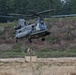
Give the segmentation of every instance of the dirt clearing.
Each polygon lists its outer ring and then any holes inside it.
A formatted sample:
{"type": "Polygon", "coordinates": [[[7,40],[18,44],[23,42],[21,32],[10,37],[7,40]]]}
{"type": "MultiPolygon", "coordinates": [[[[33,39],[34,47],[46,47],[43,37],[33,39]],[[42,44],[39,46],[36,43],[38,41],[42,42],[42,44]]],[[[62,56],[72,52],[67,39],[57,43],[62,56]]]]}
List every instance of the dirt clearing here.
{"type": "MultiPolygon", "coordinates": [[[[38,62],[40,61],[36,62],[30,62],[28,63],[22,60],[25,60],[23,58],[19,58],[15,59],[17,58],[11,59],[12,58],[8,59],[0,59],[0,75],[76,75],[76,58],[49,58],[49,59],[53,61],[47,62],[38,62]],[[61,60],[63,59],[63,61],[61,60]],[[67,60],[69,61],[66,61],[67,60]]],[[[39,58],[38,59],[39,61],[39,58]]]]}

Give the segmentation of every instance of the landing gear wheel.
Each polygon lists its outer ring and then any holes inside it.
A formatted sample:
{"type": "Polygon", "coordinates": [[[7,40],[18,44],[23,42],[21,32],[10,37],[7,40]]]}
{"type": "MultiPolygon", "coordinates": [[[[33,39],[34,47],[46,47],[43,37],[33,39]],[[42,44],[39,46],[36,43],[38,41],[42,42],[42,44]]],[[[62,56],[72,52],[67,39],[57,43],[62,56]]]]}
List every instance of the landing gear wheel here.
{"type": "Polygon", "coordinates": [[[16,43],[18,43],[18,39],[16,39],[16,43]]]}
{"type": "Polygon", "coordinates": [[[31,38],[30,37],[28,40],[31,44],[32,42],[31,38]]]}
{"type": "Polygon", "coordinates": [[[40,39],[43,41],[45,41],[45,38],[40,39]]]}
{"type": "Polygon", "coordinates": [[[18,43],[18,37],[15,38],[16,43],[18,43]]]}

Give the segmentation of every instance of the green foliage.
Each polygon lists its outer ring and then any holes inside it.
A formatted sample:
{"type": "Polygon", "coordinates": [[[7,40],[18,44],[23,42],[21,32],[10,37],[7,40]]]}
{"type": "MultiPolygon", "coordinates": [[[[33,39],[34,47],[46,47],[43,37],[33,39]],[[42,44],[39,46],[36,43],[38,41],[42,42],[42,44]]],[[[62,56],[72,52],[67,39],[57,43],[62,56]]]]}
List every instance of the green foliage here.
{"type": "Polygon", "coordinates": [[[51,50],[48,49],[50,48],[43,48],[37,51],[41,52],[45,52],[45,53],[51,50]]]}
{"type": "Polygon", "coordinates": [[[15,13],[13,12],[18,13],[25,13],[26,15],[26,10],[32,10],[41,11],[49,9],[56,9],[56,12],[55,10],[54,13],[51,14],[56,14],[60,13],[57,9],[61,9],[61,5],[62,5],[60,0],[0,0],[0,12],[8,12],[15,13]]]}
{"type": "Polygon", "coordinates": [[[76,7],[76,0],[70,0],[71,4],[72,13],[76,13],[76,9],[75,11],[76,7]]]}
{"type": "Polygon", "coordinates": [[[52,36],[49,38],[48,37],[49,42],[54,44],[55,42],[56,44],[56,40],[58,40],[56,37],[52,36]]]}
{"type": "Polygon", "coordinates": [[[5,14],[5,12],[16,13],[25,13],[26,15],[26,10],[31,10],[42,11],[48,9],[54,9],[56,10],[52,13],[49,14],[67,14],[76,13],[76,9],[75,11],[76,7],[76,0],[66,0],[66,3],[61,2],[61,0],[0,0],[0,12],[4,12],[5,14]]]}
{"type": "Polygon", "coordinates": [[[35,54],[39,57],[45,58],[46,56],[46,58],[53,57],[75,57],[76,55],[76,53],[74,52],[62,51],[53,51],[49,52],[45,52],[47,53],[43,52],[38,52],[35,54]]]}

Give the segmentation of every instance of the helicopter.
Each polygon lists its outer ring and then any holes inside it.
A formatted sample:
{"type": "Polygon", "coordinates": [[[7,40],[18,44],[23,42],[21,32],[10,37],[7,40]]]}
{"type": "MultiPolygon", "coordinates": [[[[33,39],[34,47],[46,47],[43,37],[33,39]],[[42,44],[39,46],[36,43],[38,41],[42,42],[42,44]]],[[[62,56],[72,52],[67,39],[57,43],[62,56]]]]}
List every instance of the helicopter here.
{"type": "MultiPolygon", "coordinates": [[[[15,38],[17,43],[18,41],[18,39],[27,38],[28,38],[28,41],[31,42],[32,42],[32,39],[37,39],[41,38],[42,41],[45,41],[45,37],[49,35],[50,35],[50,31],[48,30],[47,26],[44,21],[44,19],[40,14],[46,13],[54,10],[47,10],[45,11],[40,12],[36,13],[33,13],[27,16],[30,17],[30,16],[33,17],[37,17],[36,24],[34,23],[35,24],[31,24],[31,23],[27,25],[24,27],[18,26],[14,27],[15,33],[15,38]],[[41,25],[40,29],[37,28],[41,25]]],[[[23,14],[18,14],[21,15],[23,14]]],[[[25,16],[25,15],[24,14],[24,16],[25,16]]]]}

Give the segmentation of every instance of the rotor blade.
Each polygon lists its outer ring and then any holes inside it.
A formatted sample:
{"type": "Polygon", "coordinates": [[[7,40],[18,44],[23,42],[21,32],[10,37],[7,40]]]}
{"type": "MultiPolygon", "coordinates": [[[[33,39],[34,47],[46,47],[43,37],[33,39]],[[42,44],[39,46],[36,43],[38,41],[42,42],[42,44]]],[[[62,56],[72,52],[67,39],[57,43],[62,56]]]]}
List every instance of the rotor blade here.
{"type": "Polygon", "coordinates": [[[53,9],[49,10],[47,10],[40,12],[36,13],[38,14],[41,14],[51,12],[55,10],[53,9]]]}
{"type": "Polygon", "coordinates": [[[15,17],[15,16],[19,17],[18,16],[28,17],[31,17],[33,15],[29,15],[19,14],[15,14],[11,13],[13,14],[8,14],[15,17]]]}
{"type": "Polygon", "coordinates": [[[35,16],[40,16],[40,14],[42,14],[54,11],[54,9],[50,9],[52,10],[46,10],[41,12],[35,13],[37,12],[33,12],[30,16],[29,14],[28,17],[35,16]]]}
{"type": "Polygon", "coordinates": [[[72,17],[76,16],[76,14],[70,14],[68,15],[55,15],[50,17],[53,18],[57,18],[68,17],[72,17]]]}
{"type": "Polygon", "coordinates": [[[33,14],[28,15],[24,15],[24,16],[29,17],[36,16],[40,16],[40,14],[48,13],[49,12],[54,11],[54,9],[50,9],[52,10],[48,10],[36,13],[36,12],[31,13],[33,14]]]}
{"type": "Polygon", "coordinates": [[[0,15],[0,17],[9,18],[13,18],[13,16],[4,16],[0,15]]]}
{"type": "Polygon", "coordinates": [[[31,12],[31,14],[30,15],[18,14],[12,13],[8,15],[15,16],[20,16],[29,17],[36,16],[40,16],[40,14],[42,14],[54,11],[54,9],[50,9],[52,10],[46,10],[41,12],[35,13],[37,12],[31,12]]]}
{"type": "Polygon", "coordinates": [[[19,16],[24,14],[20,14],[10,13],[12,14],[8,14],[14,16],[19,16]]]}

